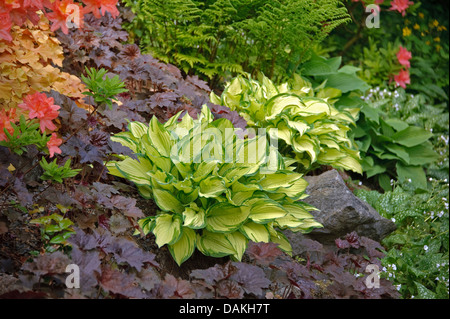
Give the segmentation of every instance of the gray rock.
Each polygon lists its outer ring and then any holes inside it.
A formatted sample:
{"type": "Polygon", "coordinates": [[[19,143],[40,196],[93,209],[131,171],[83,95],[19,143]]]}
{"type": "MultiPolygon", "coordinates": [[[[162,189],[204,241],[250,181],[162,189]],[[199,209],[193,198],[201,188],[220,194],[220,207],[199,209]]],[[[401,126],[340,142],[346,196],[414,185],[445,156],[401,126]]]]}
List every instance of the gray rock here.
{"type": "MultiPolygon", "coordinates": [[[[309,184],[305,192],[310,196],[302,200],[320,210],[312,212],[316,220],[321,223],[324,227],[319,229],[315,229],[306,236],[325,244],[333,243],[335,239],[343,236],[355,230],[359,236],[365,236],[377,241],[381,241],[385,237],[396,229],[395,225],[391,220],[384,218],[373,208],[368,204],[357,197],[349,190],[342,178],[336,170],[329,170],[317,176],[304,176],[309,184]]],[[[287,234],[288,238],[292,238],[293,234],[287,234]]]]}

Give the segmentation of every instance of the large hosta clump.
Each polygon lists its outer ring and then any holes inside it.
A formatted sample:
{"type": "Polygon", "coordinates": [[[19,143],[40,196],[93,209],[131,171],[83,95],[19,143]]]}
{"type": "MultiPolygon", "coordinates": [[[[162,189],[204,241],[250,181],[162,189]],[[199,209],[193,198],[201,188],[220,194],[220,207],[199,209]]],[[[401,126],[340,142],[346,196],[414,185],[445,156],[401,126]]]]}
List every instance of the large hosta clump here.
{"type": "Polygon", "coordinates": [[[297,162],[299,171],[305,173],[321,165],[328,165],[338,168],[362,173],[359,151],[347,133],[355,122],[358,110],[339,110],[330,103],[329,99],[315,96],[310,84],[303,80],[300,76],[296,76],[290,81],[277,86],[263,75],[259,81],[239,75],[227,85],[220,97],[211,92],[211,102],[225,106],[239,113],[247,122],[250,126],[264,129],[277,128],[280,141],[280,150],[283,155],[294,158],[297,162]]]}
{"type": "Polygon", "coordinates": [[[138,122],[130,122],[129,131],[116,134],[111,138],[133,150],[138,159],[123,156],[118,160],[107,164],[110,174],[125,178],[135,183],[142,196],[155,201],[161,211],[156,215],[140,220],[140,225],[144,234],[154,233],[158,247],[167,245],[175,261],[180,265],[191,256],[196,248],[205,255],[216,257],[230,256],[237,261],[241,259],[249,242],[275,242],[288,254],[291,250],[290,244],[280,230],[288,228],[294,231],[307,232],[321,225],[315,221],[309,211],[315,209],[299,200],[305,197],[307,182],[290,166],[294,161],[283,158],[271,141],[266,140],[266,134],[259,134],[251,138],[242,138],[242,134],[235,134],[233,124],[226,118],[214,120],[209,109],[205,105],[196,121],[187,114],[180,120],[181,112],[162,125],[154,116],[148,125],[138,122]]]}

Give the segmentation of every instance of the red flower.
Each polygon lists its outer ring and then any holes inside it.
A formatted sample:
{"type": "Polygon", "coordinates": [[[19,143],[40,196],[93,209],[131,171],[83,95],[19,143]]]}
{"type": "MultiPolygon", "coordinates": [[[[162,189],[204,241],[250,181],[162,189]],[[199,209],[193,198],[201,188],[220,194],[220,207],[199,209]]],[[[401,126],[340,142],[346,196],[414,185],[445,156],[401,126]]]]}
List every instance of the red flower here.
{"type": "Polygon", "coordinates": [[[394,78],[395,81],[397,86],[400,86],[405,89],[406,88],[406,84],[410,84],[410,78],[409,71],[407,70],[401,70],[398,75],[395,75],[394,78]]]}
{"type": "Polygon", "coordinates": [[[47,14],[48,18],[52,23],[51,31],[56,31],[59,27],[64,34],[68,34],[68,22],[72,22],[79,27],[81,26],[83,12],[81,5],[73,3],[73,0],[55,0],[51,9],[54,11],[47,14]],[[71,21],[74,19],[79,21],[71,21]],[[76,13],[75,10],[79,10],[76,13]],[[78,7],[80,9],[75,9],[78,7]]]}
{"type": "Polygon", "coordinates": [[[59,147],[62,143],[62,139],[58,138],[56,134],[57,133],[52,133],[50,140],[47,142],[47,146],[49,150],[50,156],[51,157],[53,157],[55,153],[60,154],[61,154],[61,149],[59,149],[59,147]]]}
{"type": "Polygon", "coordinates": [[[116,6],[117,6],[117,1],[119,0],[82,0],[82,2],[87,6],[85,7],[84,8],[84,13],[87,13],[92,12],[95,17],[100,18],[102,14],[104,16],[106,12],[109,12],[113,18],[117,17],[119,14],[119,12],[116,6]],[[99,7],[101,10],[101,14],[100,16],[100,12],[99,7]]]}
{"type": "Polygon", "coordinates": [[[43,134],[47,128],[50,130],[55,130],[56,128],[52,121],[53,120],[58,117],[59,113],[57,110],[61,107],[53,104],[55,100],[51,97],[47,98],[45,94],[37,92],[37,93],[28,95],[24,98],[24,102],[18,105],[21,109],[29,110],[29,119],[38,118],[40,121],[40,128],[43,134]]]}
{"type": "Polygon", "coordinates": [[[13,133],[13,129],[11,125],[11,122],[15,122],[15,115],[16,117],[15,109],[12,109],[8,111],[4,110],[0,110],[0,141],[2,141],[7,140],[7,136],[3,129],[5,129],[11,134],[13,133]]]}
{"type": "Polygon", "coordinates": [[[401,46],[397,54],[397,58],[400,64],[405,66],[408,68],[410,68],[410,60],[412,56],[411,52],[401,46]]]}
{"type": "Polygon", "coordinates": [[[42,0],[23,0],[23,5],[25,8],[29,7],[33,7],[37,9],[41,10],[43,9],[43,5],[42,0]]]}
{"type": "Polygon", "coordinates": [[[414,4],[414,2],[406,0],[393,0],[391,3],[391,7],[389,10],[393,11],[396,10],[401,13],[402,13],[402,16],[405,16],[406,12],[406,9],[410,6],[414,4]]]}

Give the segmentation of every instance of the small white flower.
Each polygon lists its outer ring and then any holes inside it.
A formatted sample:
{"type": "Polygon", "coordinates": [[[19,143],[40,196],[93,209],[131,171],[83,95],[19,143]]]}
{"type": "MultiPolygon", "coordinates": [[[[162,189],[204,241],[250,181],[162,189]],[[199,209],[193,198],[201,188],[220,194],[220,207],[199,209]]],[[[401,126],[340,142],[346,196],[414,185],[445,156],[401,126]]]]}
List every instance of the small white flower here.
{"type": "Polygon", "coordinates": [[[397,220],[393,217],[392,219],[391,217],[391,221],[395,223],[396,221],[397,220]]]}
{"type": "Polygon", "coordinates": [[[395,264],[392,265],[393,270],[397,270],[397,268],[395,264]]]}
{"type": "Polygon", "coordinates": [[[439,268],[440,266],[439,262],[438,264],[437,262],[436,267],[439,268]]]}
{"type": "Polygon", "coordinates": [[[411,182],[412,181],[411,178],[408,178],[408,182],[411,182]]]}
{"type": "Polygon", "coordinates": [[[424,250],[427,251],[429,247],[426,245],[424,245],[424,250]]]}

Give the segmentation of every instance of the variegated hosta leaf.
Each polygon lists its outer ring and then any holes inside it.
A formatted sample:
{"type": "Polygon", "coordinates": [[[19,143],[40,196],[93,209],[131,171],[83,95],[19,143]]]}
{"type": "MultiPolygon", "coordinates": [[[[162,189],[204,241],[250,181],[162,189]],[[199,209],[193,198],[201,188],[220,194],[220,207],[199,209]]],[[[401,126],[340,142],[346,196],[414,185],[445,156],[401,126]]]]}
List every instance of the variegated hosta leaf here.
{"type": "Polygon", "coordinates": [[[222,202],[214,205],[208,208],[206,212],[206,229],[213,232],[228,233],[234,232],[236,230],[246,221],[249,216],[250,212],[249,208],[245,206],[235,206],[226,202],[222,202]]]}
{"type": "Polygon", "coordinates": [[[179,239],[173,244],[169,244],[168,247],[171,254],[179,266],[190,257],[193,253],[195,249],[197,236],[194,230],[186,227],[182,227],[181,235],[179,239]]]}
{"type": "Polygon", "coordinates": [[[214,257],[218,257],[218,258],[230,255],[234,255],[238,253],[234,248],[232,244],[228,240],[226,234],[210,232],[204,229],[202,233],[197,235],[197,247],[204,255],[214,257]]]}
{"type": "Polygon", "coordinates": [[[153,231],[155,235],[156,239],[156,243],[160,248],[166,244],[173,244],[177,242],[181,234],[182,220],[180,216],[171,214],[161,214],[155,218],[155,225],[153,231]]]}

